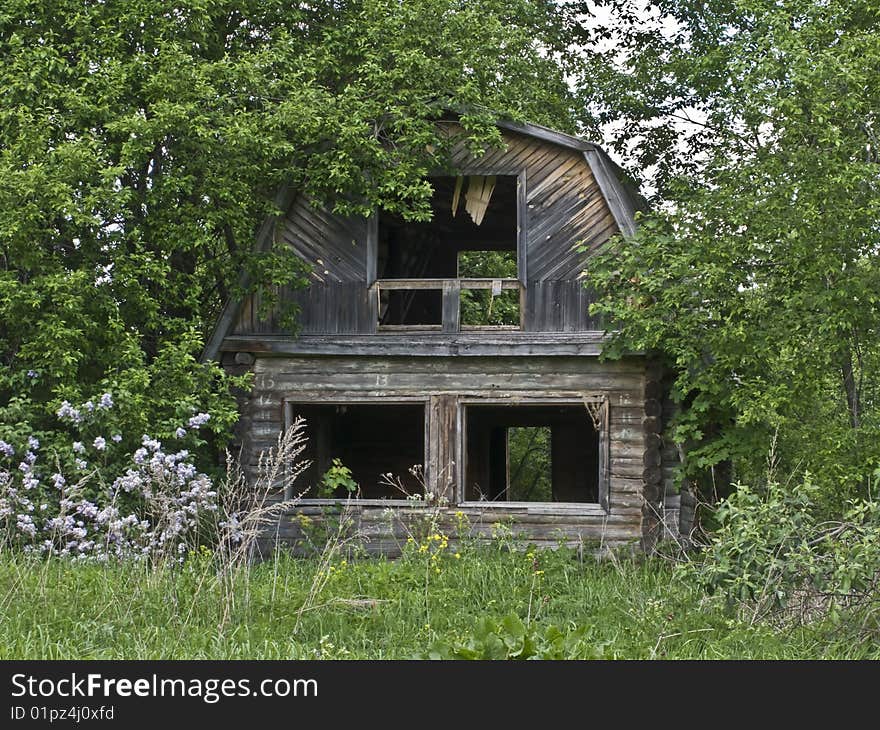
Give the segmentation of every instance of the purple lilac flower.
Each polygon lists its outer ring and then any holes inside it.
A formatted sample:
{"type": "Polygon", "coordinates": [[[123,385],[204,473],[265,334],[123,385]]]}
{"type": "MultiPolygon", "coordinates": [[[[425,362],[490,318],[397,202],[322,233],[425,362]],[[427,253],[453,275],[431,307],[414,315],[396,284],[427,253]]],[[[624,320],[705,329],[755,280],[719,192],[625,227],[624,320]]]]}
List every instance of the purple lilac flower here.
{"type": "Polygon", "coordinates": [[[110,438],[113,442],[117,443],[121,442],[122,438],[122,434],[115,434],[110,438]]]}
{"type": "Polygon", "coordinates": [[[27,371],[27,377],[28,377],[33,379],[38,377],[38,373],[34,370],[33,371],[32,369],[27,371]]]}
{"type": "Polygon", "coordinates": [[[104,393],[101,397],[97,407],[100,409],[108,409],[112,408],[114,404],[110,393],[104,393]]]}
{"type": "Polygon", "coordinates": [[[103,437],[99,436],[93,440],[93,445],[97,450],[101,451],[106,449],[106,441],[103,437]]]}
{"type": "Polygon", "coordinates": [[[56,413],[59,418],[64,419],[69,419],[78,424],[82,419],[80,412],[76,409],[66,400],[64,400],[56,413]]]}
{"type": "Polygon", "coordinates": [[[161,442],[158,441],[145,434],[142,437],[142,445],[146,447],[155,452],[161,450],[161,442]]]}
{"type": "Polygon", "coordinates": [[[66,483],[66,481],[62,474],[57,473],[52,475],[53,484],[56,488],[61,489],[66,483]]]}
{"type": "Polygon", "coordinates": [[[14,449],[11,445],[4,441],[0,439],[0,452],[7,457],[11,458],[14,454],[14,449]]]}
{"type": "Polygon", "coordinates": [[[30,515],[24,514],[17,514],[17,528],[29,536],[34,537],[36,533],[36,527],[31,516],[30,515]]]}
{"type": "Polygon", "coordinates": [[[191,417],[188,421],[188,426],[191,428],[198,428],[205,424],[210,418],[210,414],[206,413],[199,413],[191,417]]]}
{"type": "Polygon", "coordinates": [[[90,400],[83,404],[83,408],[88,411],[93,411],[95,407],[94,402],[90,400]]]}
{"type": "Polygon", "coordinates": [[[185,437],[187,433],[186,429],[182,427],[178,427],[175,432],[175,437],[179,439],[185,437]]]}
{"type": "Polygon", "coordinates": [[[40,444],[39,440],[32,436],[28,436],[28,446],[30,450],[36,450],[39,448],[40,444]]]}
{"type": "Polygon", "coordinates": [[[85,448],[82,442],[76,441],[72,443],[72,448],[75,453],[81,454],[85,452],[85,448]]]}
{"type": "Polygon", "coordinates": [[[75,459],[75,463],[78,469],[82,470],[86,469],[88,465],[86,461],[81,459],[75,459]]]}

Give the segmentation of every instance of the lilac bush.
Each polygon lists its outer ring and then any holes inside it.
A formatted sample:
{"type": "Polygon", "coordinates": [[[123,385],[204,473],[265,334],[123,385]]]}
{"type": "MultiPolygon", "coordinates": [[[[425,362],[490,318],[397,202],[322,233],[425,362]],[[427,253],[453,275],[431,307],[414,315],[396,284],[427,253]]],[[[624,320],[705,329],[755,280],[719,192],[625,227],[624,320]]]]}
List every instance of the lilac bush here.
{"type": "MultiPolygon", "coordinates": [[[[88,438],[80,432],[80,440],[71,441],[66,449],[53,449],[51,454],[40,450],[40,441],[31,434],[20,447],[0,440],[0,546],[20,548],[25,551],[80,560],[137,559],[181,559],[184,553],[198,542],[207,523],[218,514],[218,494],[208,475],[198,471],[187,448],[166,449],[159,440],[144,433],[136,450],[129,454],[113,454],[114,461],[123,463],[123,472],[107,483],[106,476],[97,465],[105,463],[109,453],[124,440],[121,434],[88,438]]],[[[114,409],[112,393],[105,393],[76,407],[65,400],[57,410],[57,417],[74,430],[97,424],[100,412],[114,409]]],[[[211,419],[209,413],[196,413],[174,432],[178,443],[186,440],[211,419]]]]}

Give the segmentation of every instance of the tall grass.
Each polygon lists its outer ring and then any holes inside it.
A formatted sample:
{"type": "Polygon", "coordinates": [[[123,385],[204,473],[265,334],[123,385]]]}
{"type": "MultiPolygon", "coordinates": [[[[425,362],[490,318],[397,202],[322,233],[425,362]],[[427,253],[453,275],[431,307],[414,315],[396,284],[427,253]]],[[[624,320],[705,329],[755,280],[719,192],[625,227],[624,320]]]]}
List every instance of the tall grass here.
{"type": "Polygon", "coordinates": [[[626,658],[877,658],[877,645],[852,643],[840,627],[822,624],[795,627],[783,632],[726,615],[721,604],[703,597],[693,586],[672,582],[670,568],[664,563],[581,560],[566,550],[536,554],[477,544],[461,547],[458,554],[445,552],[430,570],[426,592],[425,555],[414,549],[395,561],[373,558],[361,560],[298,558],[282,554],[272,561],[240,568],[233,576],[218,581],[216,557],[205,552],[192,555],[181,568],[125,564],[71,564],[58,559],[41,560],[7,553],[0,561],[0,654],[4,659],[277,658],[406,658],[424,654],[437,640],[453,644],[468,640],[477,617],[516,615],[535,626],[583,627],[589,644],[603,646],[603,656],[626,658]],[[227,600],[230,589],[243,598],[232,605],[227,600]]]}
{"type": "Polygon", "coordinates": [[[294,503],[273,498],[296,476],[303,444],[301,428],[285,433],[263,463],[254,490],[233,467],[223,487],[214,548],[192,545],[184,560],[120,560],[81,562],[7,549],[0,553],[0,659],[293,659],[330,658],[399,659],[430,655],[440,645],[447,654],[462,655],[455,647],[473,647],[487,626],[523,628],[533,636],[576,635],[578,640],[564,646],[569,658],[758,658],[763,659],[880,658],[880,646],[839,619],[783,625],[751,621],[705,591],[668,560],[623,558],[610,554],[601,560],[564,548],[539,551],[504,532],[488,543],[469,538],[468,524],[459,524],[454,536],[442,533],[437,510],[426,510],[428,522],[410,535],[399,559],[355,557],[357,540],[345,504],[312,557],[298,557],[278,549],[261,562],[254,560],[259,545],[294,503]]]}

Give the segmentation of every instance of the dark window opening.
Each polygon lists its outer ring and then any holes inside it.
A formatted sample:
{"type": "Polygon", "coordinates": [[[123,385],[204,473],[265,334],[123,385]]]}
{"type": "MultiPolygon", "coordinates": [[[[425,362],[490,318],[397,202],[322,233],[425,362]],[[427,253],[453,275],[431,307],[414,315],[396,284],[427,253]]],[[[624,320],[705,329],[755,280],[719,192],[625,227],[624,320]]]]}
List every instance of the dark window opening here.
{"type": "MultiPolygon", "coordinates": [[[[434,193],[431,200],[432,220],[420,222],[406,221],[400,216],[383,212],[379,215],[377,275],[379,279],[454,278],[458,276],[458,254],[462,251],[512,251],[514,263],[517,249],[517,178],[513,176],[499,176],[491,178],[479,178],[475,176],[431,177],[434,193]],[[467,209],[469,189],[475,179],[494,179],[494,186],[489,193],[485,210],[479,224],[467,209]],[[455,213],[453,207],[456,185],[460,185],[455,213]]],[[[510,275],[516,277],[515,267],[510,275]]]]}
{"type": "Polygon", "coordinates": [[[386,290],[380,290],[380,324],[384,325],[429,327],[434,326],[439,329],[442,324],[442,289],[416,290],[386,290]]]}
{"type": "Polygon", "coordinates": [[[466,407],[465,500],[471,501],[599,503],[599,435],[585,406],[573,405],[554,406],[540,405],[531,406],[471,405],[466,407]]]}
{"type": "Polygon", "coordinates": [[[308,498],[346,498],[349,491],[342,485],[332,490],[321,482],[336,458],[351,471],[351,478],[357,483],[360,499],[406,499],[408,495],[423,494],[425,488],[410,470],[417,465],[421,467],[425,460],[424,426],[425,412],[423,404],[307,404],[295,403],[290,405],[292,419],[301,416],[306,420],[307,447],[300,458],[312,463],[293,484],[293,493],[308,498]],[[384,476],[389,473],[399,479],[405,491],[395,488],[384,476]]]}
{"type": "MultiPolygon", "coordinates": [[[[443,322],[442,283],[434,291],[416,285],[393,295],[380,285],[382,281],[413,280],[490,279],[494,281],[515,280],[518,272],[517,251],[517,178],[513,176],[483,176],[466,175],[432,177],[431,220],[420,222],[406,221],[400,216],[382,212],[378,217],[376,274],[380,282],[379,326],[410,326],[439,325],[443,322]]],[[[457,306],[464,309],[461,324],[474,326],[519,325],[519,291],[504,288],[504,302],[494,302],[500,292],[495,289],[474,291],[462,282],[463,297],[457,306]]]]}

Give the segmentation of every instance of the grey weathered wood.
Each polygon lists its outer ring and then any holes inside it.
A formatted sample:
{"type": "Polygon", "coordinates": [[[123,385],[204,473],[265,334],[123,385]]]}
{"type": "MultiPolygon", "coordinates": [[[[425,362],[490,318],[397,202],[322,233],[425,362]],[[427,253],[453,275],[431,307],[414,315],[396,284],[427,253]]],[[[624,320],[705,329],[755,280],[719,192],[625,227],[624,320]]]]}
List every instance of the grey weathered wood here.
{"type": "MultiPolygon", "coordinates": [[[[231,331],[241,308],[242,301],[238,299],[230,299],[225,303],[222,313],[218,319],[201,355],[200,360],[206,362],[217,359],[224,338],[231,331]]],[[[263,223],[257,235],[254,248],[258,251],[265,251],[273,244],[280,217],[272,215],[268,217],[263,223]]],[[[274,201],[276,208],[282,211],[287,211],[296,199],[296,191],[287,186],[282,186],[279,190],[274,201]]],[[[247,272],[243,272],[239,279],[239,287],[244,290],[251,285],[251,278],[247,272]]]]}
{"type": "Polygon", "coordinates": [[[637,209],[635,202],[620,180],[614,165],[605,152],[596,146],[594,149],[585,151],[584,155],[606,199],[617,224],[623,234],[633,235],[636,231],[635,213],[637,209]]]}
{"type": "Polygon", "coordinates": [[[288,336],[269,336],[237,335],[227,337],[222,344],[222,351],[247,351],[268,355],[286,356],[290,355],[403,356],[429,357],[440,356],[470,356],[474,357],[517,356],[529,357],[542,356],[598,356],[607,338],[603,332],[578,333],[564,338],[541,337],[536,333],[505,332],[503,336],[493,335],[491,330],[484,332],[463,332],[453,336],[441,334],[438,327],[437,334],[409,330],[409,335],[404,339],[397,337],[393,331],[373,336],[301,336],[295,339],[288,336]]]}
{"type": "Polygon", "coordinates": [[[457,280],[448,280],[443,282],[442,297],[442,331],[445,333],[457,333],[460,328],[460,299],[461,283],[457,280]]]}
{"type": "MultiPolygon", "coordinates": [[[[212,346],[230,368],[250,367],[255,376],[251,391],[241,395],[241,422],[235,427],[248,479],[255,479],[261,452],[272,447],[296,406],[314,415],[343,412],[345,403],[424,403],[424,463],[427,488],[453,501],[440,515],[452,532],[457,512],[466,513],[474,536],[488,539],[497,525],[512,520],[517,532],[540,545],[598,543],[604,546],[637,543],[650,550],[656,534],[653,511],[666,505],[666,485],[671,479],[662,431],[665,416],[660,372],[637,353],[618,361],[598,361],[607,338],[602,322],[588,313],[594,294],[582,285],[590,254],[619,232],[633,233],[636,204],[603,151],[588,142],[531,125],[501,124],[504,145],[475,160],[461,137],[452,141],[452,165],[471,174],[516,175],[518,278],[501,281],[502,290],[520,290],[520,327],[463,328],[460,323],[460,288],[489,289],[495,285],[489,279],[378,279],[378,217],[357,221],[342,218],[299,197],[273,238],[291,247],[311,268],[311,285],[302,292],[284,286],[277,292],[282,304],[301,308],[299,337],[286,331],[276,310],[262,318],[260,295],[248,298],[214,335],[212,346]],[[470,493],[464,485],[468,407],[491,403],[500,407],[521,405],[604,404],[598,414],[599,465],[591,436],[588,461],[572,462],[567,469],[599,470],[597,504],[481,503],[459,502],[470,493]],[[442,325],[378,327],[381,290],[442,290],[442,325]]],[[[368,551],[399,553],[413,521],[424,519],[424,510],[396,500],[363,500],[354,507],[355,527],[369,538],[368,551]]],[[[303,536],[294,519],[279,522],[280,538],[294,543],[303,536]]],[[[298,509],[320,521],[327,504],[305,501],[298,509]]],[[[488,247],[499,246],[499,231],[490,231],[488,247]]],[[[323,469],[331,454],[317,454],[323,469]]],[[[461,130],[451,124],[443,126],[453,135],[461,130]]]]}

